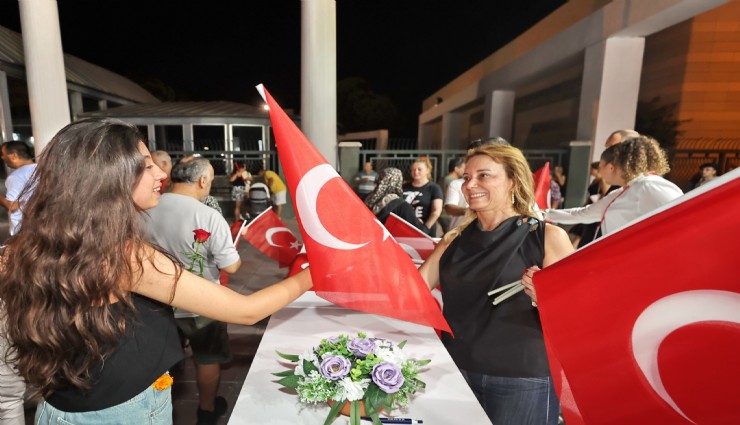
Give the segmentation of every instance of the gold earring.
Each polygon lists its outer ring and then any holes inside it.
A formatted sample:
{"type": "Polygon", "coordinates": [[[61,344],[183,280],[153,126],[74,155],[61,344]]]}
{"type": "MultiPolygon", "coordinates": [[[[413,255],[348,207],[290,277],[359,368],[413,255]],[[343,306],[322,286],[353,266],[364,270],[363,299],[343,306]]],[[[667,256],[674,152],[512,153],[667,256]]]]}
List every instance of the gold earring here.
{"type": "Polygon", "coordinates": [[[511,199],[512,205],[515,204],[515,196],[513,192],[511,194],[511,199]]]}

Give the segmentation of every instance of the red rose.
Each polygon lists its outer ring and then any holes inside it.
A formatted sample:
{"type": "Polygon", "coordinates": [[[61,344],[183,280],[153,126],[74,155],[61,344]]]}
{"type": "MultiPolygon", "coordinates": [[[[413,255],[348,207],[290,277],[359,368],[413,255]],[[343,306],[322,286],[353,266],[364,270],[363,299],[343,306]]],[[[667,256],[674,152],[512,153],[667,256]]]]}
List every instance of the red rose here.
{"type": "Polygon", "coordinates": [[[206,242],[209,237],[210,237],[211,233],[203,229],[195,229],[197,230],[193,230],[194,234],[194,241],[199,243],[203,243],[206,242]]]}

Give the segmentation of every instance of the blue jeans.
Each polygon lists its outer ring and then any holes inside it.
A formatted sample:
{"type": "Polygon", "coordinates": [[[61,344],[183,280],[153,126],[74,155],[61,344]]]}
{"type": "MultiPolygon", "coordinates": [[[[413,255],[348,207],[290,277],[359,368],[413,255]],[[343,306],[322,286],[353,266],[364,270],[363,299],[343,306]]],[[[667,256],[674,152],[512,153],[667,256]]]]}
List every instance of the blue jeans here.
{"type": "Polygon", "coordinates": [[[173,425],[172,412],[171,387],[161,391],[155,389],[150,386],[145,390],[126,402],[102,410],[85,412],[65,412],[57,409],[43,400],[37,407],[34,424],[39,425],[145,425],[173,425]]]}
{"type": "Polygon", "coordinates": [[[559,405],[551,377],[523,378],[498,377],[460,370],[491,421],[494,425],[558,425],[559,405]]]}

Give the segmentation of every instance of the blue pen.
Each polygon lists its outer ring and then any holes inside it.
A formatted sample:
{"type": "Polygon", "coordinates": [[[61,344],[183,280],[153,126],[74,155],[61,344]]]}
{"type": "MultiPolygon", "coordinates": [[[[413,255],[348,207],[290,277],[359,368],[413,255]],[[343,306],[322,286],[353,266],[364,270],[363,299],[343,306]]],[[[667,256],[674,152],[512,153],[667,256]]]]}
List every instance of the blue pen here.
{"type": "MultiPolygon", "coordinates": [[[[379,422],[383,424],[423,424],[423,420],[418,419],[404,418],[388,418],[380,417],[379,422]]],[[[371,417],[361,417],[362,420],[372,421],[371,417]]]]}

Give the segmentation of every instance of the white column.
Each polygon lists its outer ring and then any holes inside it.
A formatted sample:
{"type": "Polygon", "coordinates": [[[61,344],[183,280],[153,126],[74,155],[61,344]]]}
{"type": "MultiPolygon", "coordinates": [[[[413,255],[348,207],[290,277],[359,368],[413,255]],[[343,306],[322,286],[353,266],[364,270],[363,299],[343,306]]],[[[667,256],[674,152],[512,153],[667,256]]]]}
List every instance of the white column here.
{"type": "Polygon", "coordinates": [[[506,90],[495,90],[486,96],[485,102],[484,119],[484,128],[488,137],[501,137],[512,143],[512,130],[514,114],[514,110],[515,92],[506,90]]]}
{"type": "Polygon", "coordinates": [[[464,141],[461,143],[460,139],[462,123],[462,118],[461,113],[455,112],[448,112],[443,114],[442,121],[442,137],[440,149],[444,150],[455,149],[459,149],[461,145],[465,146],[468,141],[464,141]]]}
{"type": "Polygon", "coordinates": [[[72,117],[76,120],[79,115],[84,112],[83,101],[81,92],[76,91],[69,91],[69,99],[72,117]]]}
{"type": "Polygon", "coordinates": [[[19,8],[20,12],[30,110],[36,156],[40,154],[44,147],[61,128],[70,122],[70,112],[68,102],[66,81],[57,5],[56,0],[19,0],[19,8]]]}
{"type": "Polygon", "coordinates": [[[583,78],[577,132],[577,140],[594,140],[594,148],[591,157],[592,161],[597,161],[603,151],[606,138],[615,130],[634,128],[635,118],[638,99],[644,49],[644,38],[637,37],[611,38],[587,48],[585,53],[583,78]]]}
{"type": "Polygon", "coordinates": [[[10,104],[9,93],[7,83],[7,75],[4,71],[0,70],[0,144],[12,140],[12,131],[13,127],[12,122],[12,118],[10,108],[10,104]]]}
{"type": "Polygon", "coordinates": [[[328,163],[336,168],[337,164],[337,156],[336,53],[336,5],[334,0],[301,0],[301,129],[326,159],[328,163]]]}

